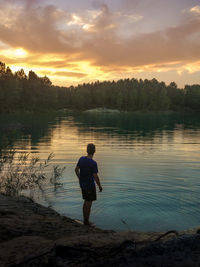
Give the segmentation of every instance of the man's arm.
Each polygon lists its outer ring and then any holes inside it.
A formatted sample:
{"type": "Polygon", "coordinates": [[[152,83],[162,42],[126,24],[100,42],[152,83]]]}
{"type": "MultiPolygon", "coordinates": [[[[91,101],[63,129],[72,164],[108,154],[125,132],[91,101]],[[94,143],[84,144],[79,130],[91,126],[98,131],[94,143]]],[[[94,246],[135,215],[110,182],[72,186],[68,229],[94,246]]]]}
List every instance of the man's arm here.
{"type": "Polygon", "coordinates": [[[78,179],[80,179],[80,169],[77,165],[76,167],[75,170],[76,176],[77,174],[78,179]]]}
{"type": "Polygon", "coordinates": [[[99,188],[99,192],[102,192],[103,189],[101,185],[100,180],[97,173],[95,173],[93,174],[96,184],[97,182],[97,184],[99,188]]]}

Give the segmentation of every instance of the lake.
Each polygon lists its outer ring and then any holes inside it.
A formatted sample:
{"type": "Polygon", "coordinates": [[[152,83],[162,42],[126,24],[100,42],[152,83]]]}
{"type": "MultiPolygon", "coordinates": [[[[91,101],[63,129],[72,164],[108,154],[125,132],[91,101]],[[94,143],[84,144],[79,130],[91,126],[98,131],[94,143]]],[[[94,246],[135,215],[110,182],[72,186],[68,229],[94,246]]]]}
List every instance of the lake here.
{"type": "Polygon", "coordinates": [[[86,154],[86,145],[91,142],[96,144],[96,153],[94,157],[98,164],[99,174],[103,188],[103,192],[98,194],[98,200],[93,203],[91,217],[91,221],[103,229],[152,231],[162,231],[174,229],[181,230],[200,226],[200,119],[198,115],[164,114],[136,114],[132,113],[112,114],[106,114],[68,113],[70,114],[6,115],[0,117],[0,144],[8,140],[17,151],[24,151],[33,153],[43,159],[47,158],[49,153],[54,152],[55,156],[52,163],[66,166],[62,179],[63,187],[55,191],[50,185],[46,186],[45,194],[47,198],[43,199],[39,193],[35,192],[35,199],[40,203],[51,206],[60,213],[75,219],[82,219],[82,202],[80,189],[74,170],[79,157],[86,154]]]}

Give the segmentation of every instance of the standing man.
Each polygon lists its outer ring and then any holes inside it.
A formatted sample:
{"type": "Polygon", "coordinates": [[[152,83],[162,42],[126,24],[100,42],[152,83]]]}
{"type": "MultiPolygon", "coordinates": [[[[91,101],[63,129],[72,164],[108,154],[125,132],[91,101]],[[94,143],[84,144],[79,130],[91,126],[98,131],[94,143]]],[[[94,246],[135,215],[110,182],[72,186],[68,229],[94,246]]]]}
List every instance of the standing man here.
{"type": "Polygon", "coordinates": [[[91,202],[96,200],[96,190],[95,181],[99,188],[99,192],[102,192],[102,188],[97,172],[98,174],[98,169],[96,161],[93,160],[93,156],[95,152],[95,145],[93,144],[88,144],[87,147],[87,151],[88,155],[86,156],[82,156],[79,160],[76,166],[75,171],[76,174],[79,180],[80,185],[82,192],[82,196],[84,200],[83,209],[84,226],[85,225],[92,225],[89,221],[90,212],[92,204],[93,203],[91,202]]]}

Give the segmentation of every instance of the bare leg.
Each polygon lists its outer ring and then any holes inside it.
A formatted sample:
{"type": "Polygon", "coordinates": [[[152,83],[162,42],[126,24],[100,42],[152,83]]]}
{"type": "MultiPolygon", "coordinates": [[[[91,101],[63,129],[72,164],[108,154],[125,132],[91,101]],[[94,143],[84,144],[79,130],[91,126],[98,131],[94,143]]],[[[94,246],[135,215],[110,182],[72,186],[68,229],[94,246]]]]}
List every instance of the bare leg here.
{"type": "Polygon", "coordinates": [[[84,223],[85,225],[89,225],[90,224],[89,221],[90,214],[92,203],[92,201],[89,201],[85,200],[83,206],[83,211],[84,223]]]}

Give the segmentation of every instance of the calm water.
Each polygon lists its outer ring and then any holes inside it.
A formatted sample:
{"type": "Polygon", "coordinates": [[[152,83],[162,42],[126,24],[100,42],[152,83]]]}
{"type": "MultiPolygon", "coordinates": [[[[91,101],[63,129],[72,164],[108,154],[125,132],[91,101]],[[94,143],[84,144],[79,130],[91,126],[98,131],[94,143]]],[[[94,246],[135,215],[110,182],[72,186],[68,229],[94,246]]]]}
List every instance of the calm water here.
{"type": "Polygon", "coordinates": [[[82,199],[77,179],[74,172],[75,166],[79,157],[85,154],[86,143],[95,142],[96,149],[95,159],[98,163],[100,176],[104,191],[98,194],[98,201],[94,202],[92,209],[91,221],[101,228],[121,230],[150,230],[155,231],[173,229],[186,229],[200,225],[200,117],[193,115],[182,116],[178,115],[155,115],[115,114],[85,114],[81,113],[62,116],[48,115],[30,116],[5,116],[0,118],[1,128],[0,142],[4,142],[6,136],[17,151],[26,151],[39,154],[40,158],[46,158],[51,151],[55,153],[53,164],[58,164],[66,167],[62,180],[64,186],[55,192],[49,185],[46,189],[47,202],[35,193],[36,200],[47,205],[51,204],[58,212],[77,219],[82,219],[82,199]],[[121,221],[125,221],[126,225],[121,221]]]}

